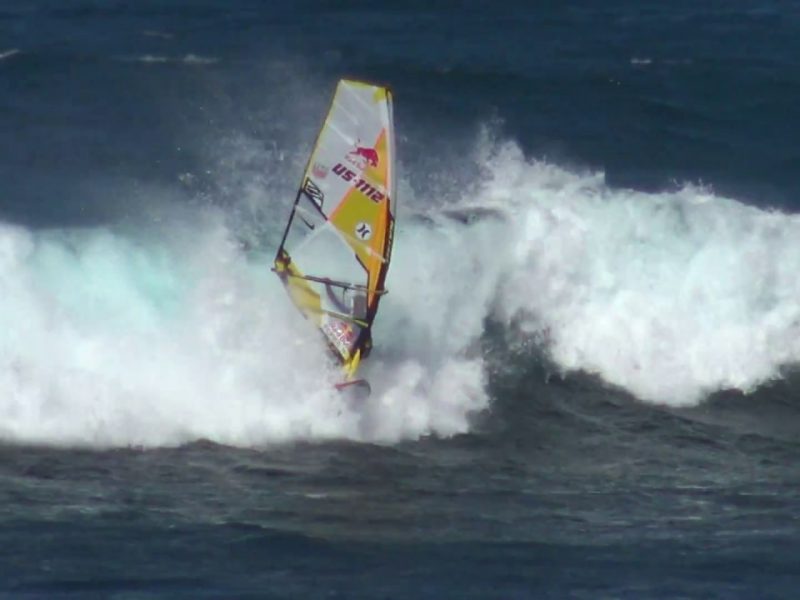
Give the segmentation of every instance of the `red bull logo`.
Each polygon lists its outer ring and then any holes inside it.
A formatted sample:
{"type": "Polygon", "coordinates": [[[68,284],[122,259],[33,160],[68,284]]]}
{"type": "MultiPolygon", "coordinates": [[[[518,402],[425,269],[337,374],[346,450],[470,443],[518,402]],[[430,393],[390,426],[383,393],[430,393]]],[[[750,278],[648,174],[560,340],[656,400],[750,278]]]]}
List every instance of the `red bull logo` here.
{"type": "Polygon", "coordinates": [[[377,167],[379,163],[379,156],[376,150],[372,148],[356,145],[354,150],[350,151],[347,156],[352,163],[363,169],[368,165],[372,167],[377,167]]]}

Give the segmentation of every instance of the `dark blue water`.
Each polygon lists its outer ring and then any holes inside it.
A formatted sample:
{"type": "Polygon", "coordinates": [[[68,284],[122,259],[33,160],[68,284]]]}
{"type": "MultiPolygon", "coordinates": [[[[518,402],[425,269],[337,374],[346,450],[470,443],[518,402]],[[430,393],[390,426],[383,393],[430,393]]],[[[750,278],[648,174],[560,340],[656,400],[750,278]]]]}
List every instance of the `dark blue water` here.
{"type": "Polygon", "coordinates": [[[800,149],[800,5],[791,1],[725,2],[490,3],[486,2],[4,1],[0,12],[0,597],[23,598],[793,598],[800,586],[796,560],[800,549],[800,281],[800,149]],[[303,327],[268,268],[303,166],[337,80],[343,76],[382,82],[393,87],[401,176],[395,254],[366,372],[375,390],[368,403],[352,406],[329,390],[335,374],[314,334],[303,327]]]}

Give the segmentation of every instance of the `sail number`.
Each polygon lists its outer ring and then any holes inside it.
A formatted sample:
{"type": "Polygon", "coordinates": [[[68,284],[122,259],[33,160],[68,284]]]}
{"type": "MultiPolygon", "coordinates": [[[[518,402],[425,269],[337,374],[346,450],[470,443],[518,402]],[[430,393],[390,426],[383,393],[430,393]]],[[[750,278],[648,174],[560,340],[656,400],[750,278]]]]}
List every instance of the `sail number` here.
{"type": "Polygon", "coordinates": [[[353,182],[354,187],[360,191],[371,200],[377,203],[381,202],[385,198],[384,194],[377,189],[362,178],[357,177],[356,173],[342,164],[338,163],[331,169],[334,173],[348,183],[353,182]]]}

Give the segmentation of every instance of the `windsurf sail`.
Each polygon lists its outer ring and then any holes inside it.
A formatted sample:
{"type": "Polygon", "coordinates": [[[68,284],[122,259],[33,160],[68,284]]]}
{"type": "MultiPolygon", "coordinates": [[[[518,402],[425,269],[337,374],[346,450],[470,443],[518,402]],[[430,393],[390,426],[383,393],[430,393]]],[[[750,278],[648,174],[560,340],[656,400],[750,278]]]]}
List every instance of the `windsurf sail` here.
{"type": "Polygon", "coordinates": [[[381,297],[387,293],[383,283],[390,263],[393,238],[396,176],[395,165],[395,144],[391,94],[388,88],[357,81],[341,80],[338,84],[329,110],[306,167],[273,267],[297,308],[320,329],[332,351],[342,364],[346,381],[353,378],[360,362],[371,350],[371,330],[381,297]]]}

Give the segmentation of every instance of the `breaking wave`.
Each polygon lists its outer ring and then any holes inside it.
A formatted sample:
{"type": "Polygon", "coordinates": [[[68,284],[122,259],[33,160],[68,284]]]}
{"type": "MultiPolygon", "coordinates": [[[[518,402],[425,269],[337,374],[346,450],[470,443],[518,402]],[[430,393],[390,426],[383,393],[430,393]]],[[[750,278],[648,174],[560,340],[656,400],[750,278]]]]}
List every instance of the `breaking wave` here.
{"type": "MultiPolygon", "coordinates": [[[[374,336],[376,347],[364,370],[374,389],[367,403],[355,406],[331,389],[337,374],[315,332],[298,316],[269,267],[274,246],[246,252],[229,220],[230,208],[172,211],[165,219],[137,226],[41,231],[10,225],[0,227],[0,429],[3,441],[92,446],[175,445],[199,439],[240,446],[336,438],[388,442],[430,434],[446,436],[469,430],[471,414],[491,406],[480,342],[486,318],[500,320],[541,345],[559,370],[590,372],[646,401],[674,405],[693,405],[715,390],[733,387],[748,392],[800,359],[800,217],[758,209],[692,186],[657,194],[609,188],[600,173],[576,173],[525,158],[515,143],[482,140],[474,153],[482,178],[454,202],[422,211],[421,191],[402,183],[394,258],[374,336]]],[[[264,193],[263,202],[276,222],[284,218],[290,201],[264,193]]]]}
{"type": "Polygon", "coordinates": [[[588,371],[646,401],[674,405],[694,405],[710,393],[722,389],[738,389],[747,392],[780,375],[781,367],[800,362],[800,282],[795,275],[800,267],[800,217],[749,206],[714,194],[711,190],[689,185],[675,191],[654,194],[608,188],[601,174],[575,174],[545,163],[526,161],[513,143],[496,147],[485,162],[492,176],[474,200],[480,205],[501,207],[509,216],[501,300],[496,306],[505,319],[542,340],[559,369],[588,371]]]}

